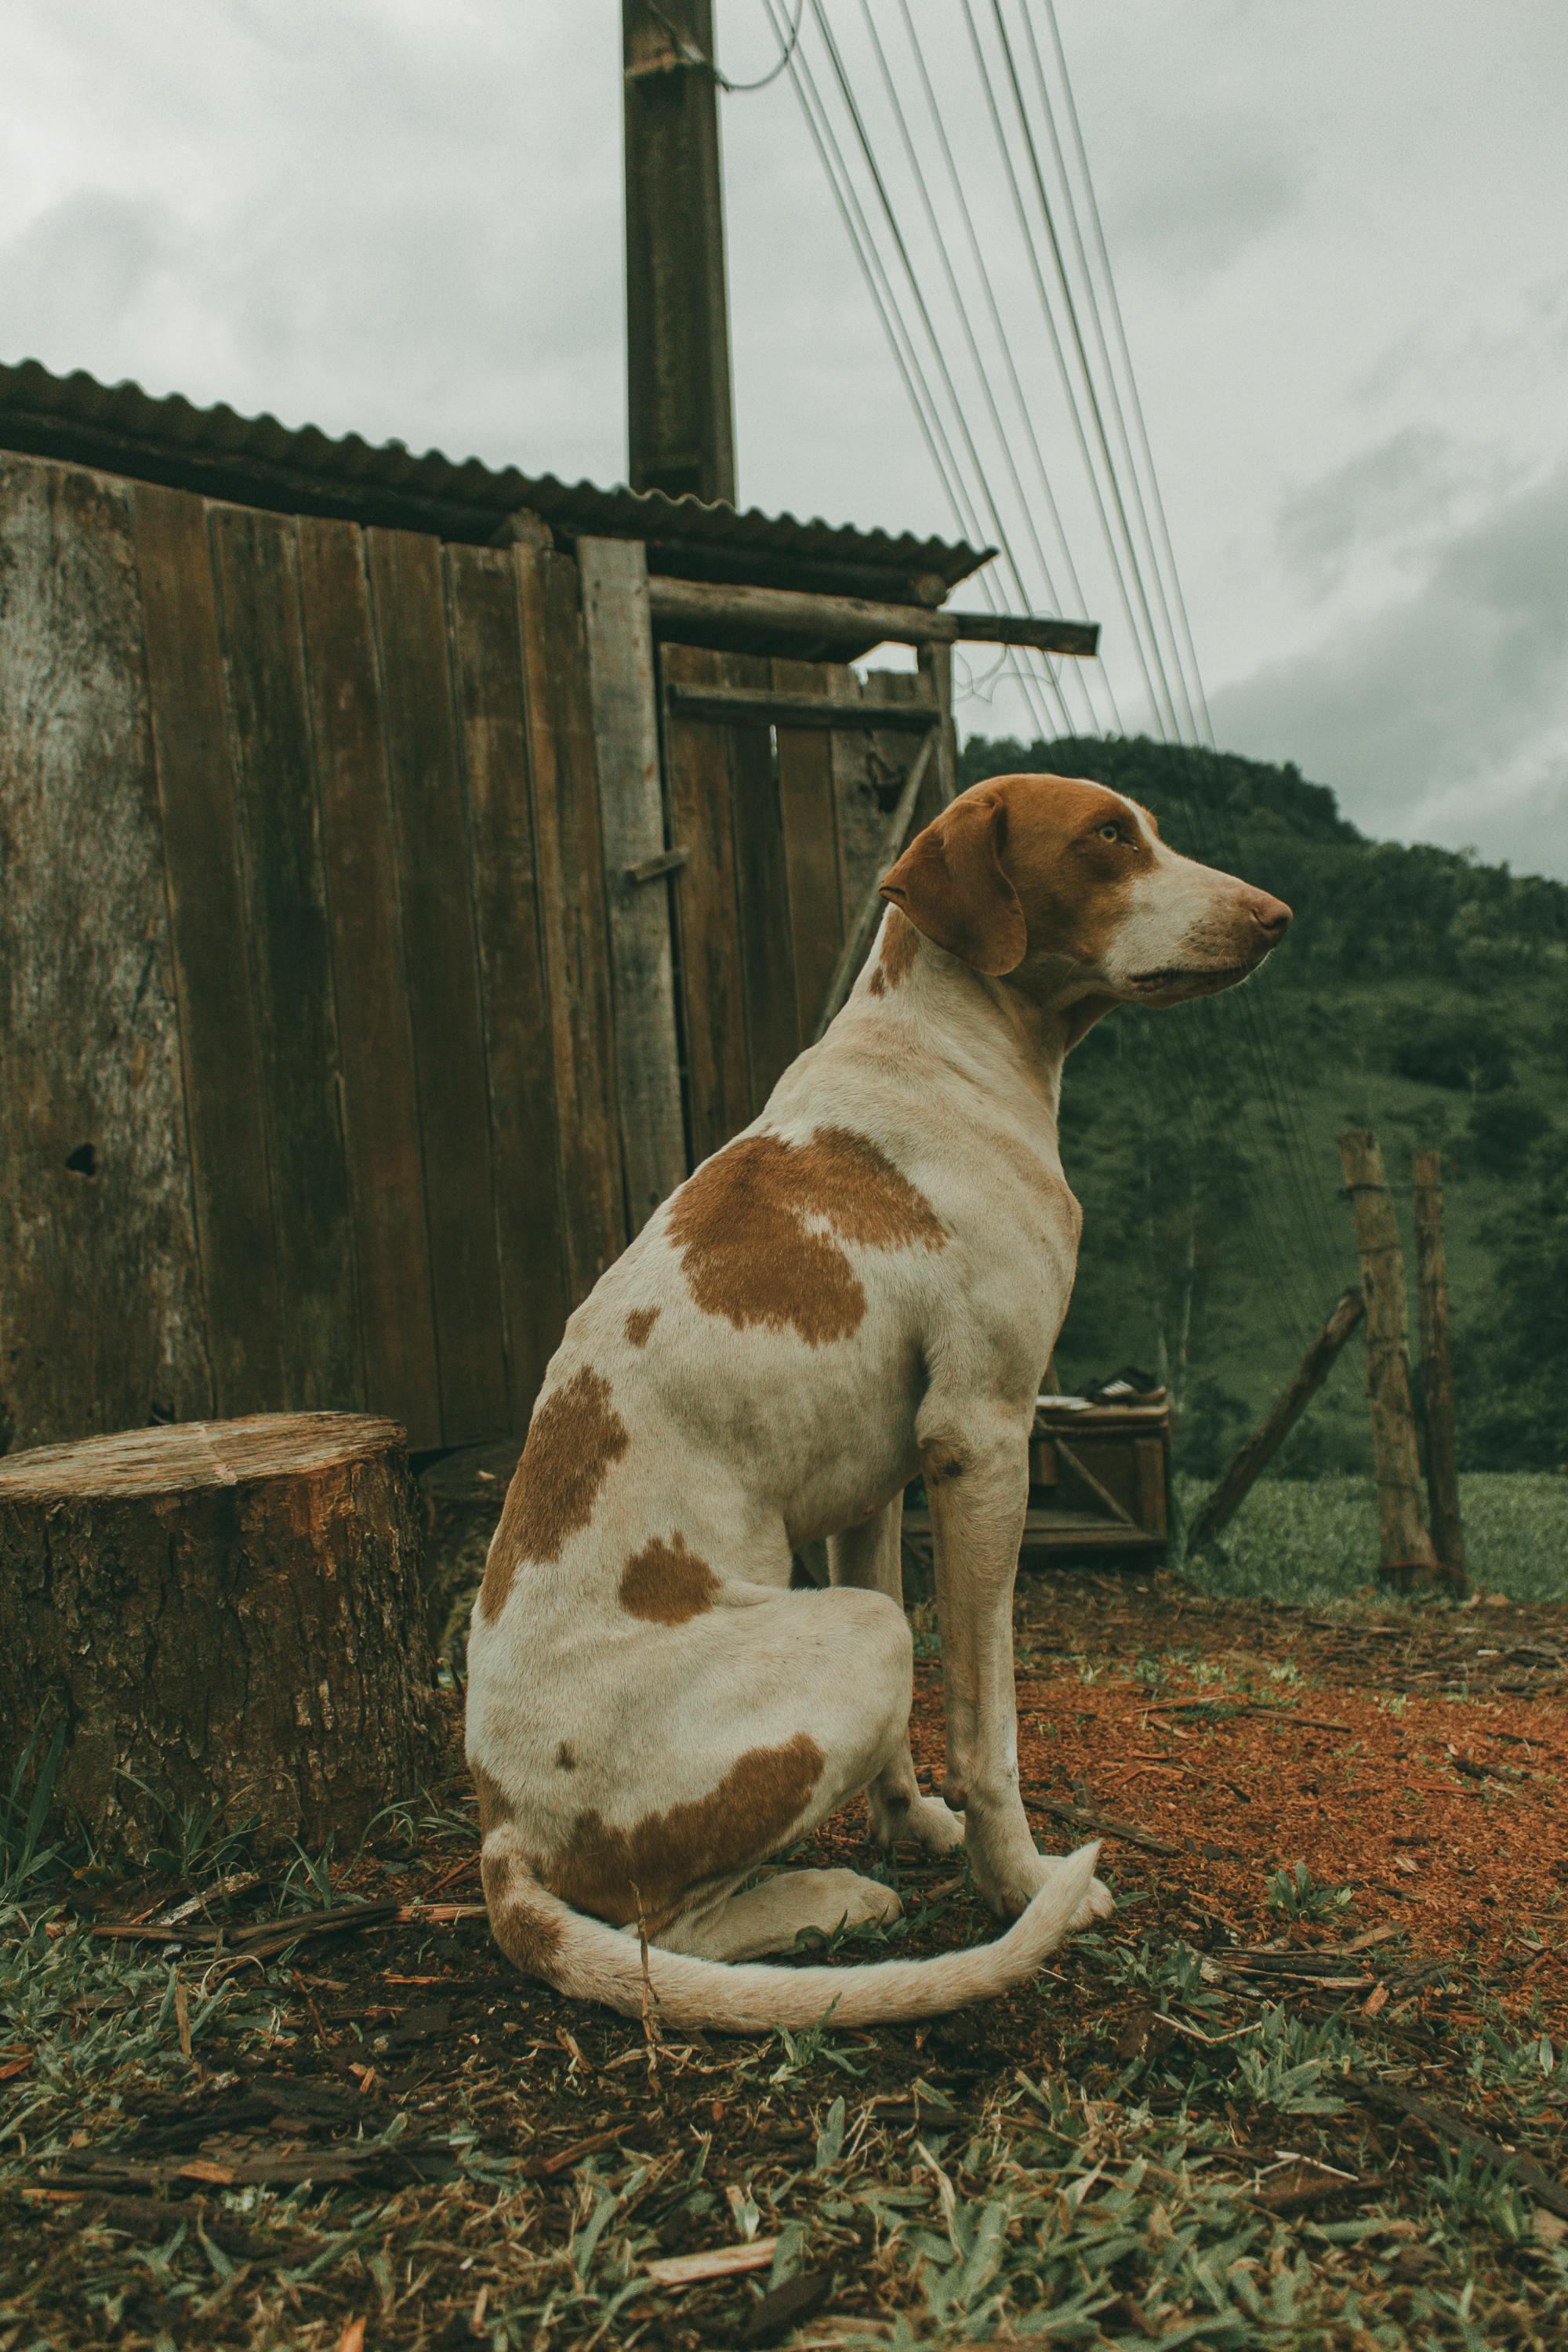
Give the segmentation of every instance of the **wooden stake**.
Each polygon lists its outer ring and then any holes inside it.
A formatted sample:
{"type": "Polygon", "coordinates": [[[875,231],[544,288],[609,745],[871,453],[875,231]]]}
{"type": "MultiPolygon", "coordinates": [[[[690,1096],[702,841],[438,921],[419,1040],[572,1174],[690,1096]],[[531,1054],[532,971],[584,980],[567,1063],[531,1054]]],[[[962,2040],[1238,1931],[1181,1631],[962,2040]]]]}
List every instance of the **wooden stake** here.
{"type": "Polygon", "coordinates": [[[1348,1337],[1362,1319],[1365,1308],[1362,1293],[1353,1287],[1343,1294],[1322,1329],[1313,1340],[1290,1383],[1264,1421],[1243,1444],[1196,1514],[1188,1535],[1188,1552],[1194,1554],[1229,1522],[1247,1493],[1327,1376],[1348,1337]]]}
{"type": "Polygon", "coordinates": [[[1382,1576],[1405,1590],[1437,1569],[1426,1525],[1406,1353],[1407,1318],[1402,1254],[1392,1200],[1376,1137],[1369,1130],[1351,1130],[1338,1139],[1362,1262],[1367,1325],[1367,1374],[1379,1515],[1382,1576]]]}
{"type": "Polygon", "coordinates": [[[1455,1413],[1449,1345],[1440,1153],[1430,1149],[1415,1153],[1413,1161],[1414,1207],[1417,1263],[1417,1297],[1426,1449],[1426,1482],[1434,1547],[1458,1599],[1468,1596],[1458,1482],[1455,1413]]]}

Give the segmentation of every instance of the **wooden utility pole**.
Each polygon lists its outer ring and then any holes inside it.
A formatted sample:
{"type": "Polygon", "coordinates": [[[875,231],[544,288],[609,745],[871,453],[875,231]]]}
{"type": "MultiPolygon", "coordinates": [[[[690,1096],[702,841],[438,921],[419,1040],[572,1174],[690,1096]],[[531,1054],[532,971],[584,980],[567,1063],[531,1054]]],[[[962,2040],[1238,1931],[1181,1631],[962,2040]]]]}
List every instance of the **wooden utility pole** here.
{"type": "Polygon", "coordinates": [[[1437,1568],[1426,1526],[1406,1353],[1407,1318],[1403,1262],[1393,1202],[1377,1139],[1369,1130],[1350,1130],[1338,1139],[1362,1264],[1367,1322],[1367,1374],[1379,1515],[1382,1575],[1405,1589],[1429,1576],[1437,1568]]]}
{"type": "Polygon", "coordinates": [[[1447,1297],[1444,1244],[1440,1153],[1432,1149],[1414,1154],[1413,1193],[1417,1263],[1417,1293],[1428,1497],[1434,1547],[1458,1598],[1468,1592],[1458,1483],[1455,1413],[1448,1333],[1447,1297]]]}
{"type": "Polygon", "coordinates": [[[1187,1537],[1188,1551],[1194,1555],[1226,1525],[1327,1376],[1344,1343],[1363,1317],[1363,1300],[1360,1291],[1352,1288],[1342,1295],[1329,1319],[1310,1345],[1293,1379],[1268,1416],[1245,1442],[1195,1515],[1187,1537]]]}
{"type": "Polygon", "coordinates": [[[631,488],[733,503],[736,492],[732,402],[711,0],[623,0],[624,94],[629,473],[631,488]]]}

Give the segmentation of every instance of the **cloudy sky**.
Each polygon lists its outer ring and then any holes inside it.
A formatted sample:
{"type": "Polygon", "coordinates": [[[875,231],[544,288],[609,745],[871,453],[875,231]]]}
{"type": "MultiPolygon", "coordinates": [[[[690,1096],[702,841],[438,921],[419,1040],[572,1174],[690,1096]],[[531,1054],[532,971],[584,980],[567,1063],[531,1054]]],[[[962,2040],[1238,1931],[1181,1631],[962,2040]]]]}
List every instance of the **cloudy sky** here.
{"type": "MultiPolygon", "coordinates": [[[[1217,739],[1231,749],[1300,761],[1369,830],[1476,847],[1521,869],[1568,874],[1568,7],[1550,0],[1065,0],[1059,15],[1217,739]]],[[[598,0],[10,0],[0,113],[0,352],[280,416],[605,482],[624,474],[618,7],[598,0]]],[[[953,524],[786,79],[722,102],[742,497],[748,504],[952,534],[953,524]]],[[[1142,686],[1097,526],[959,0],[908,0],[1088,609],[1106,625],[1107,668],[1125,725],[1148,723],[1142,686]]],[[[826,0],[965,411],[1035,598],[1030,523],[1052,550],[993,331],[982,321],[983,364],[1007,439],[990,426],[865,26],[868,5],[908,107],[915,152],[974,316],[982,305],[907,35],[903,0],[826,0]],[[1011,456],[1032,511],[1007,485],[1011,456]]],[[[744,79],[777,55],[762,0],[717,0],[721,64],[744,79]]],[[[996,732],[1026,723],[1015,689],[995,679],[964,709],[968,725],[996,732]]],[[[810,8],[803,54],[831,80],[810,8]]]]}

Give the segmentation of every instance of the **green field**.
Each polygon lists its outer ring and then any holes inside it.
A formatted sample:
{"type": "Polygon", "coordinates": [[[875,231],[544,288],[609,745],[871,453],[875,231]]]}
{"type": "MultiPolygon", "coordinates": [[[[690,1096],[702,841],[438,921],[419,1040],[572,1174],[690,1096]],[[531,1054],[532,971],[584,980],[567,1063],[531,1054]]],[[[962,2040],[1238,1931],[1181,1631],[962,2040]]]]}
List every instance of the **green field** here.
{"type": "MultiPolygon", "coordinates": [[[[1187,1561],[1181,1573],[1199,1590],[1214,1598],[1273,1601],[1312,1607],[1372,1600],[1385,1609],[1388,1596],[1376,1592],[1377,1525],[1374,1490],[1371,1475],[1331,1474],[1306,1479],[1265,1479],[1255,1488],[1228,1528],[1209,1547],[1202,1561],[1187,1561]]],[[[1459,1481],[1468,1571],[1477,1591],[1533,1604],[1568,1604],[1568,1476],[1540,1474],[1472,1473],[1459,1481]]],[[[1178,1501],[1190,1514],[1205,1492],[1203,1481],[1178,1480],[1178,1501]]]]}

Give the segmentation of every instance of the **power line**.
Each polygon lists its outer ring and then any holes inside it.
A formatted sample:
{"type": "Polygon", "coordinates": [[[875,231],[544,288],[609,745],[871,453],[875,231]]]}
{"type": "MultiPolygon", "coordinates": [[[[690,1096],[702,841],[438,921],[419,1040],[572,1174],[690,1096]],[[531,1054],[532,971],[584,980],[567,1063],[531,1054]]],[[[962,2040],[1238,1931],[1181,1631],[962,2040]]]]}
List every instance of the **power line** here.
{"type": "Polygon", "coordinates": [[[720,89],[729,95],[751,94],[767,88],[785,70],[798,45],[804,16],[805,0],[796,0],[794,20],[789,27],[787,39],[781,36],[781,55],[773,66],[760,77],[750,81],[738,83],[726,77],[714,62],[711,68],[720,89]]]}
{"type": "MultiPolygon", "coordinates": [[[[1016,362],[935,91],[906,0],[899,0],[906,35],[963,224],[969,249],[1034,464],[1034,469],[1067,570],[1073,611],[1087,614],[1088,601],[1078,575],[1016,362]]],[[[1097,733],[1103,729],[1086,675],[1089,667],[1073,664],[1070,674],[1079,685],[1092,726],[1097,733]]],[[[1097,655],[1093,667],[1102,684],[1117,731],[1125,731],[1110,677],[1097,655]]],[[[1047,592],[1058,610],[1065,609],[1042,551],[1038,551],[1047,592]]],[[[1015,470],[1015,486],[1027,513],[1027,502],[1015,470]]],[[[861,0],[872,35],[876,38],[868,0],[861,0]]],[[[885,58],[880,59],[885,76],[889,72],[885,58]]],[[[977,358],[977,371],[985,378],[977,358]]]]}
{"type": "MultiPolygon", "coordinates": [[[[990,2],[1047,240],[1120,530],[1155,668],[1159,671],[1173,740],[1182,740],[1181,721],[1165,669],[1138,557],[1073,297],[1039,159],[999,0],[990,2]]],[[[968,0],[963,0],[966,18],[973,26],[968,0]]]]}
{"type": "Polygon", "coordinates": [[[1199,706],[1205,740],[1214,744],[1214,731],[1137,383],[1076,100],[1058,25],[1054,0],[1044,0],[1076,154],[1088,204],[1089,219],[1136,427],[1148,476],[1153,507],[1199,706]]]}
{"type": "Polygon", "coordinates": [[[1064,199],[1063,207],[1082,279],[1086,308],[1103,372],[1108,404],[1126,463],[1133,509],[1147,553],[1155,594],[1194,737],[1202,740],[1205,730],[1198,720],[1183,656],[1182,645],[1173,621],[1159,552],[1150,523],[1142,482],[1100,312],[1097,291],[1032,18],[1026,0],[1020,0],[1020,14],[1034,70],[1035,84],[1064,199]]]}
{"type": "MultiPolygon", "coordinates": [[[[862,13],[942,266],[981,391],[1052,606],[1059,612],[1063,608],[994,397],[972,323],[917,155],[899,95],[867,0],[861,0],[862,13]]],[[[1009,546],[1007,555],[1027,611],[1036,609],[1009,546]]]]}
{"type": "Polygon", "coordinates": [[[1027,209],[1014,169],[1005,128],[968,0],[963,0],[964,17],[997,147],[1022,236],[1026,262],[1031,272],[1070,421],[1110,563],[1111,572],[1156,725],[1164,723],[1161,702],[1148,663],[1100,488],[1095,464],[1079,413],[1070,375],[1029,225],[1027,209]]]}
{"type": "MultiPolygon", "coordinates": [[[[984,535],[968,499],[963,471],[855,187],[844,153],[804,51],[788,59],[791,79],[852,246],[959,530],[971,541],[984,541],[984,535]]],[[[1034,695],[1035,674],[1016,665],[1019,685],[1035,723],[1045,732],[1047,723],[1043,709],[1034,695]]],[[[992,610],[1000,610],[999,593],[987,572],[980,585],[992,610]]],[[[1065,724],[1068,716],[1054,677],[1047,673],[1046,683],[1054,689],[1065,724]]],[[[763,0],[775,31],[779,31],[772,0],[763,0]]]]}
{"type": "Polygon", "coordinates": [[[961,401],[902,230],[821,0],[810,0],[811,9],[825,47],[933,358],[999,544],[1020,596],[1028,603],[1028,593],[1005,522],[961,401]]]}

